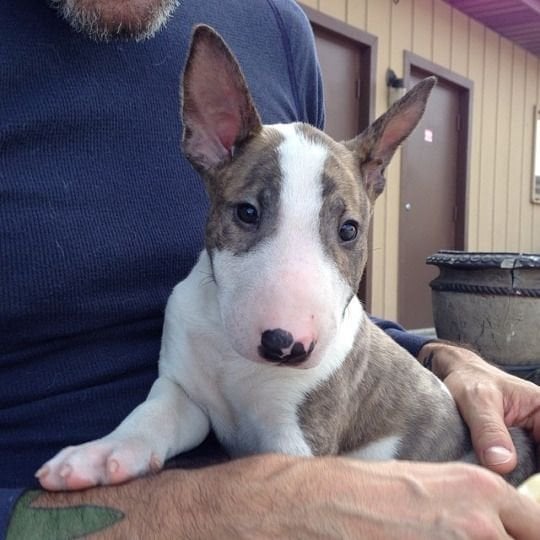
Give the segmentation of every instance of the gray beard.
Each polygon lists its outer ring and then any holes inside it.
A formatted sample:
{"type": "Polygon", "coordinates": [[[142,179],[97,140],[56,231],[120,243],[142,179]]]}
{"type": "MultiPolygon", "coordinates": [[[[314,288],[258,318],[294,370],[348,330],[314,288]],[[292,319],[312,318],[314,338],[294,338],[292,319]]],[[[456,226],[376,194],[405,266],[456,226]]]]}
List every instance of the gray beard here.
{"type": "Polygon", "coordinates": [[[181,0],[48,0],[50,4],[74,30],[80,32],[97,41],[108,41],[116,39],[131,39],[137,41],[142,41],[153,37],[165,24],[181,0]]]}

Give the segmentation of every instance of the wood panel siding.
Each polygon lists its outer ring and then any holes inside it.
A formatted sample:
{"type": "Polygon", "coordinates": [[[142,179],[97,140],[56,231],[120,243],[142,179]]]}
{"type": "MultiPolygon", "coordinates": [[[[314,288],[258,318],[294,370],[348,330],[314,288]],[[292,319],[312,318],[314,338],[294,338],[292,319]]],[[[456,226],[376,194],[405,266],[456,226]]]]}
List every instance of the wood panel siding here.
{"type": "MultiPolygon", "coordinates": [[[[466,190],[465,227],[465,250],[540,252],[540,205],[531,203],[533,124],[533,109],[536,104],[540,105],[540,58],[461,12],[442,0],[310,0],[303,3],[378,37],[375,100],[376,115],[387,109],[386,70],[391,67],[400,77],[404,74],[404,52],[409,51],[473,81],[473,93],[469,175],[466,190]]],[[[392,318],[397,317],[398,236],[401,157],[399,151],[387,173],[387,189],[377,203],[373,226],[373,242],[370,257],[371,294],[370,303],[373,313],[392,318]]]]}

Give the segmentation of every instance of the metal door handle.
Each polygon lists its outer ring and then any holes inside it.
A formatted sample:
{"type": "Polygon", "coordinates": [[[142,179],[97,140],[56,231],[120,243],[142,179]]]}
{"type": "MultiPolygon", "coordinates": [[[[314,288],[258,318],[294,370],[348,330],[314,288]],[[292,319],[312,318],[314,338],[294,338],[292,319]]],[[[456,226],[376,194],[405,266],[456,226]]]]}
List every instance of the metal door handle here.
{"type": "Polygon", "coordinates": [[[404,206],[406,211],[410,211],[412,207],[413,206],[409,203],[406,203],[404,206]]]}

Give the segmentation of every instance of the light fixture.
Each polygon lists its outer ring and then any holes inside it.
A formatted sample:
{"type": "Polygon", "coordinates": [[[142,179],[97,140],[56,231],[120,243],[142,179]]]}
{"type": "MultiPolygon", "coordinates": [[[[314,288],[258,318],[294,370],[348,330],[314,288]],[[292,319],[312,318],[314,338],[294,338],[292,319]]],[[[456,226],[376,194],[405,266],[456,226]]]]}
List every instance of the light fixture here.
{"type": "Polygon", "coordinates": [[[387,71],[386,81],[388,89],[388,107],[390,107],[398,100],[406,94],[406,90],[403,78],[398,78],[394,71],[390,67],[387,71]]]}

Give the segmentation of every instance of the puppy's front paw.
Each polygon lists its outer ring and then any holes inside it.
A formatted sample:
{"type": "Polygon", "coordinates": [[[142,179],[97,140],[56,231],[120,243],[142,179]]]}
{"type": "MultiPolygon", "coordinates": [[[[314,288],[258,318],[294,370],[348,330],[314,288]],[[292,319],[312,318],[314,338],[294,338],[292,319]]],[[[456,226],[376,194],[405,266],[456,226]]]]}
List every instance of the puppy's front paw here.
{"type": "Polygon", "coordinates": [[[148,442],[141,438],[134,437],[122,439],[109,436],[102,439],[76,446],[65,448],[45,464],[36,472],[36,476],[43,488],[50,490],[76,490],[83,489],[98,485],[109,485],[118,484],[151,471],[158,471],[162,467],[164,457],[157,454],[148,442]]]}

